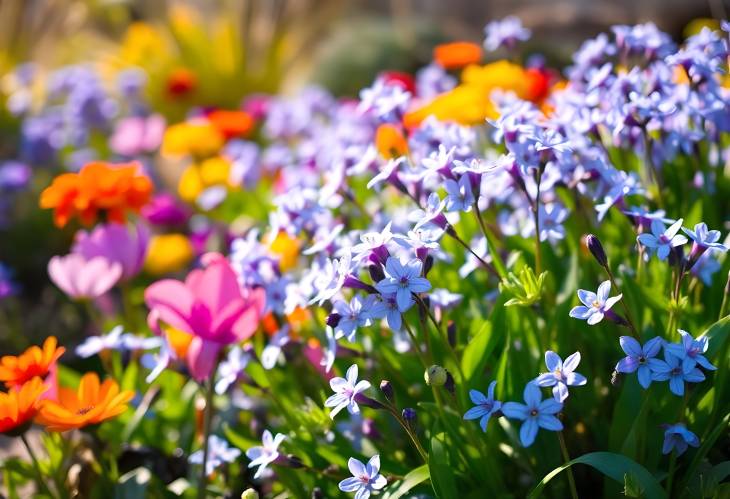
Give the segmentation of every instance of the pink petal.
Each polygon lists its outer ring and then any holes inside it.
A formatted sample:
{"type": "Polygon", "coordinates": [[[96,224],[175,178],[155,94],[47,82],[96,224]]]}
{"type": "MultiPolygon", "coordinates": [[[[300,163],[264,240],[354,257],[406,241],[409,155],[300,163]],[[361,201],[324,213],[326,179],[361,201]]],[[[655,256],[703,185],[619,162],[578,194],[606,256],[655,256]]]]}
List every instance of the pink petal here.
{"type": "Polygon", "coordinates": [[[222,347],[222,345],[218,343],[210,341],[206,341],[199,337],[195,337],[192,341],[188,348],[187,355],[188,367],[194,379],[201,381],[207,378],[211,373],[213,369],[217,355],[222,347]]]}
{"type": "Polygon", "coordinates": [[[227,260],[223,259],[217,259],[202,271],[198,270],[190,273],[186,281],[186,284],[197,298],[205,303],[209,308],[214,317],[231,302],[241,298],[241,292],[236,275],[227,260]]]}
{"type": "Polygon", "coordinates": [[[193,295],[183,282],[171,279],[165,279],[156,282],[149,286],[145,292],[145,301],[149,309],[157,311],[159,319],[172,327],[191,334],[193,333],[192,328],[189,322],[190,317],[194,300],[193,295]]]}

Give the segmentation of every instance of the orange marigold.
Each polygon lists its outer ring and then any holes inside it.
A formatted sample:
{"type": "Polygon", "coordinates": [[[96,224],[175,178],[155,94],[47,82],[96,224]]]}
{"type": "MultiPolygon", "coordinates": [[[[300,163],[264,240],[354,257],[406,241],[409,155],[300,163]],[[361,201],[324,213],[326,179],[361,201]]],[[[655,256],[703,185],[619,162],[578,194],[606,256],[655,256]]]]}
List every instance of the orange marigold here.
{"type": "Polygon", "coordinates": [[[221,110],[214,110],[207,115],[207,118],[220,133],[227,139],[238,137],[245,137],[250,133],[254,125],[254,121],[251,115],[243,111],[221,110]]]}
{"type": "Polygon", "coordinates": [[[457,42],[441,44],[434,48],[433,57],[434,61],[442,67],[446,69],[455,69],[464,67],[471,64],[475,64],[480,62],[482,58],[482,50],[481,46],[475,43],[461,41],[463,42],[457,42]]]}
{"type": "Polygon", "coordinates": [[[45,400],[41,404],[39,413],[36,420],[50,431],[66,431],[100,423],[108,419],[118,416],[128,409],[127,402],[133,398],[134,392],[128,390],[120,391],[119,386],[114,380],[108,379],[101,383],[97,374],[92,371],[83,375],[77,390],[66,388],[59,388],[58,401],[45,400]]]}
{"type": "Polygon", "coordinates": [[[45,378],[49,373],[52,367],[61,355],[65,352],[65,347],[57,347],[57,340],[54,336],[50,336],[44,342],[42,348],[38,346],[32,346],[16,357],[11,355],[0,357],[0,381],[5,383],[8,388],[17,387],[27,382],[36,377],[45,378]]]}
{"type": "Polygon", "coordinates": [[[87,164],[77,173],[68,173],[60,175],[41,193],[40,204],[41,208],[54,209],[54,222],[59,227],[64,227],[74,215],[78,215],[82,223],[89,225],[95,221],[99,211],[105,211],[108,219],[113,222],[125,223],[127,211],[138,212],[150,199],[153,188],[151,180],[143,174],[139,163],[112,164],[101,162],[92,162],[87,164]]]}
{"type": "Polygon", "coordinates": [[[408,154],[408,144],[406,139],[400,128],[392,124],[387,123],[379,126],[376,131],[375,142],[376,148],[382,157],[386,159],[392,159],[408,154]]]}
{"type": "Polygon", "coordinates": [[[0,434],[12,436],[17,436],[24,432],[30,425],[32,420],[36,415],[40,401],[40,397],[48,388],[38,376],[21,385],[15,387],[6,393],[0,393],[0,434]]]}

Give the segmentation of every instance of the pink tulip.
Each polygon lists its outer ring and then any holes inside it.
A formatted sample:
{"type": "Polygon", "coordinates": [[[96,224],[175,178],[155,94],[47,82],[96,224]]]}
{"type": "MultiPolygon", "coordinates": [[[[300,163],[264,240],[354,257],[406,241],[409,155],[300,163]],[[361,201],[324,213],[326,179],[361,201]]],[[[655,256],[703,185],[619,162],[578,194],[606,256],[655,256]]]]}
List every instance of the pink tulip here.
{"type": "Polygon", "coordinates": [[[171,279],[164,279],[149,286],[145,292],[145,301],[150,310],[148,321],[153,329],[160,330],[156,322],[160,321],[174,328],[194,336],[187,352],[187,363],[193,377],[199,381],[208,377],[213,369],[218,355],[224,346],[247,339],[256,331],[264,307],[265,293],[263,289],[249,289],[240,287],[235,273],[226,259],[221,256],[205,255],[206,268],[191,271],[184,282],[171,279]]]}
{"type": "Polygon", "coordinates": [[[133,232],[129,231],[126,225],[111,223],[97,226],[91,233],[81,230],[76,235],[76,240],[72,250],[88,259],[100,256],[105,258],[111,262],[119,263],[122,268],[122,275],[121,280],[128,281],[139,273],[144,263],[150,236],[149,230],[141,224],[136,226],[133,232]]]}
{"type": "Polygon", "coordinates": [[[75,299],[95,299],[107,292],[118,282],[122,275],[122,265],[117,262],[113,262],[103,257],[99,256],[88,259],[80,254],[72,253],[65,256],[55,256],[49,261],[48,270],[51,279],[64,293],[75,299]]]}
{"type": "Polygon", "coordinates": [[[137,117],[139,116],[128,117],[120,120],[110,140],[110,148],[116,153],[125,156],[135,156],[145,153],[154,152],[159,146],[162,140],[165,128],[165,119],[159,115],[152,115],[148,117],[137,117]]]}

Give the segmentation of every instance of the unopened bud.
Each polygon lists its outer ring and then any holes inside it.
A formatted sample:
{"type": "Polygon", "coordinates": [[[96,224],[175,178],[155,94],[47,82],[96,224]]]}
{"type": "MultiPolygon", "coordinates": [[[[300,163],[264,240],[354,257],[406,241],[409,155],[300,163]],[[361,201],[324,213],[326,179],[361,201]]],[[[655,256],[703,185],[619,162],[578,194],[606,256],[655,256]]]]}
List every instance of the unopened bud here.
{"type": "Polygon", "coordinates": [[[333,328],[336,328],[340,321],[342,317],[340,314],[336,313],[332,313],[327,317],[326,322],[327,326],[329,326],[333,328]]]}
{"type": "Polygon", "coordinates": [[[455,322],[450,320],[448,323],[447,328],[447,338],[448,342],[451,347],[455,347],[456,343],[456,332],[457,334],[456,326],[455,322]]]}
{"type": "Polygon", "coordinates": [[[588,234],[585,238],[585,243],[590,252],[601,266],[606,267],[608,264],[607,257],[604,249],[598,237],[592,234],[588,234]]]}
{"type": "Polygon", "coordinates": [[[382,265],[373,263],[367,267],[371,278],[374,283],[382,281],[385,277],[382,265]]]}
{"type": "Polygon", "coordinates": [[[437,387],[442,386],[446,383],[448,375],[447,371],[443,367],[436,365],[432,365],[425,371],[424,376],[425,381],[428,385],[437,387]]]}
{"type": "Polygon", "coordinates": [[[252,488],[247,488],[241,495],[241,499],[259,499],[259,495],[257,491],[252,488]]]}
{"type": "Polygon", "coordinates": [[[416,410],[410,407],[408,408],[403,409],[402,414],[403,419],[410,425],[412,425],[416,420],[416,410]]]}
{"type": "Polygon", "coordinates": [[[387,400],[392,403],[395,403],[395,396],[393,388],[391,383],[387,380],[382,380],[380,383],[380,389],[384,395],[387,400]]]}
{"type": "Polygon", "coordinates": [[[444,385],[444,387],[451,395],[455,395],[455,382],[453,376],[447,370],[447,376],[446,381],[444,385]]]}

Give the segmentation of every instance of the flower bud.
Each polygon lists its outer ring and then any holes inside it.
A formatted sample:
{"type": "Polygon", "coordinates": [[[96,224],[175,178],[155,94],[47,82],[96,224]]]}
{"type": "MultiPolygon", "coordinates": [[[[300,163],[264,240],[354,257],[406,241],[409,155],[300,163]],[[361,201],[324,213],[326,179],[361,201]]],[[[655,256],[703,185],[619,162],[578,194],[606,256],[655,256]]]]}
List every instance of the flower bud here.
{"type": "Polygon", "coordinates": [[[457,331],[456,329],[456,325],[454,321],[450,320],[448,323],[447,328],[447,338],[448,342],[451,347],[455,347],[456,343],[456,335],[457,331]]]}
{"type": "Polygon", "coordinates": [[[385,278],[384,272],[381,264],[371,263],[367,268],[371,278],[373,282],[378,283],[385,278]]]}
{"type": "Polygon", "coordinates": [[[446,381],[444,387],[451,395],[455,395],[455,382],[453,376],[447,370],[447,374],[446,381]]]}
{"type": "Polygon", "coordinates": [[[424,376],[425,381],[428,385],[437,387],[442,386],[446,383],[448,374],[446,370],[442,367],[437,365],[432,365],[425,371],[424,376]]]}
{"type": "Polygon", "coordinates": [[[336,328],[339,323],[341,319],[341,315],[337,313],[332,313],[327,317],[326,321],[326,325],[332,327],[332,328],[336,328]]]}
{"type": "Polygon", "coordinates": [[[380,389],[384,395],[387,400],[392,403],[395,403],[395,396],[393,388],[391,383],[387,380],[382,380],[380,383],[380,389]]]}
{"type": "Polygon", "coordinates": [[[410,407],[408,408],[403,409],[402,414],[403,419],[410,425],[412,425],[416,420],[416,410],[410,407]]]}
{"type": "Polygon", "coordinates": [[[588,249],[600,265],[604,267],[608,265],[607,257],[604,249],[598,237],[592,234],[588,234],[585,238],[585,243],[588,249]]]}
{"type": "Polygon", "coordinates": [[[247,488],[241,495],[241,499],[259,499],[259,495],[257,491],[252,488],[247,488]]]}

